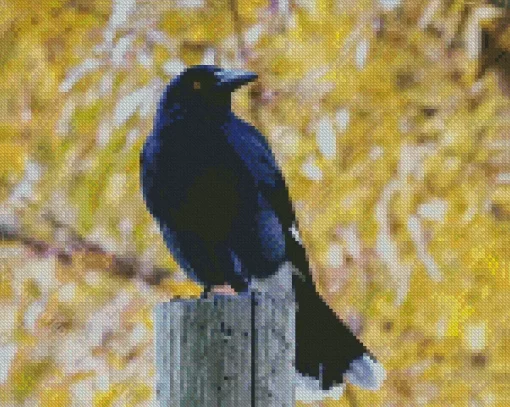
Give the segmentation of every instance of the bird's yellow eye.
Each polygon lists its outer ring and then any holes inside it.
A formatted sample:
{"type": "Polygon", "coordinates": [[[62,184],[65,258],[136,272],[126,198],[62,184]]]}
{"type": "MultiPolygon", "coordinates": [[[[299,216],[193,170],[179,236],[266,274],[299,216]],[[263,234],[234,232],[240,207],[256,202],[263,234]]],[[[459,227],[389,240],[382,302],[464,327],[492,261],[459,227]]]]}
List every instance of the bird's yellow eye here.
{"type": "Polygon", "coordinates": [[[201,83],[199,81],[195,81],[193,84],[193,89],[195,90],[199,90],[201,87],[201,83]]]}

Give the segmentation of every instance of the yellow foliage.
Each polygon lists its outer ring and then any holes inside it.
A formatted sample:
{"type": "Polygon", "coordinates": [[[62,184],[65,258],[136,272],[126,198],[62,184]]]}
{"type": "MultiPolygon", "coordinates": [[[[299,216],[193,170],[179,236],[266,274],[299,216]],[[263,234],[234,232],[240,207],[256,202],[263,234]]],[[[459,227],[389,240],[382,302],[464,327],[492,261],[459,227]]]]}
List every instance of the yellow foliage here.
{"type": "Polygon", "coordinates": [[[18,143],[14,143],[2,142],[0,145],[0,177],[4,178],[9,175],[19,175],[23,171],[25,162],[26,154],[27,153],[26,148],[18,143]]]}
{"type": "Polygon", "coordinates": [[[180,298],[199,297],[203,289],[201,286],[191,281],[178,282],[176,281],[165,281],[161,287],[163,290],[167,291],[172,294],[172,296],[180,298]]]}
{"type": "Polygon", "coordinates": [[[119,392],[118,389],[110,389],[112,390],[104,391],[99,391],[94,395],[93,406],[96,407],[109,407],[113,406],[115,401],[118,396],[119,392]]]}
{"type": "Polygon", "coordinates": [[[261,10],[269,5],[269,0],[239,0],[237,3],[237,8],[240,16],[243,20],[243,22],[247,23],[256,22],[259,14],[261,10]]]}
{"type": "Polygon", "coordinates": [[[64,388],[45,388],[41,391],[40,400],[40,407],[66,407],[70,405],[71,401],[71,397],[68,390],[64,388]]]}
{"type": "Polygon", "coordinates": [[[38,386],[39,386],[45,372],[47,372],[50,367],[50,363],[48,361],[34,362],[26,361],[15,368],[12,374],[13,390],[15,399],[20,402],[26,399],[34,390],[38,386]]]}

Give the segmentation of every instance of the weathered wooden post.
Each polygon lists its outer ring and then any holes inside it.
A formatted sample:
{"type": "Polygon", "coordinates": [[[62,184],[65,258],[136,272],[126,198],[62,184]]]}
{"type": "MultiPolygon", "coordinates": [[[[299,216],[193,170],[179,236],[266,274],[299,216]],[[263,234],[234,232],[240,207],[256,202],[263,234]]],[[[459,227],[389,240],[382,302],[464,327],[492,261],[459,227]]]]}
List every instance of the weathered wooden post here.
{"type": "Polygon", "coordinates": [[[156,331],[157,396],[161,407],[294,407],[295,304],[292,296],[252,292],[236,296],[218,295],[211,298],[196,300],[179,300],[158,304],[155,311],[156,331]]]}

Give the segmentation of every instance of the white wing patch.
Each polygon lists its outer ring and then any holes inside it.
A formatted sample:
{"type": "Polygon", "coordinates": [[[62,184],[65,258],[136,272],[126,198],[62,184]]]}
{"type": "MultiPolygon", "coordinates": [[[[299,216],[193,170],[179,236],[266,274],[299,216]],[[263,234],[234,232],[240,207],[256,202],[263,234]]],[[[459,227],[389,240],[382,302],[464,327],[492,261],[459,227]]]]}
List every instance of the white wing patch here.
{"type": "Polygon", "coordinates": [[[294,223],[290,228],[289,230],[296,241],[300,244],[302,244],[302,241],[300,236],[299,231],[297,228],[297,225],[294,223]]]}

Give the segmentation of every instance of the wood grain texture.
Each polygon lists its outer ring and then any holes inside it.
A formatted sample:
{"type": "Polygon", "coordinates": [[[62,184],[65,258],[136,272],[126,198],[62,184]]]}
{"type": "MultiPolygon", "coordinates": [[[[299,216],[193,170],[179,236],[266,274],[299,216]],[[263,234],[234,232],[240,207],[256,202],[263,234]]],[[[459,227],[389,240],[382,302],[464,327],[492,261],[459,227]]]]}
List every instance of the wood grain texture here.
{"type": "Polygon", "coordinates": [[[157,395],[161,407],[186,407],[190,406],[233,407],[243,406],[264,407],[294,407],[294,355],[295,304],[291,296],[253,292],[240,296],[221,295],[199,300],[179,300],[158,304],[155,309],[156,333],[157,395]]]}

